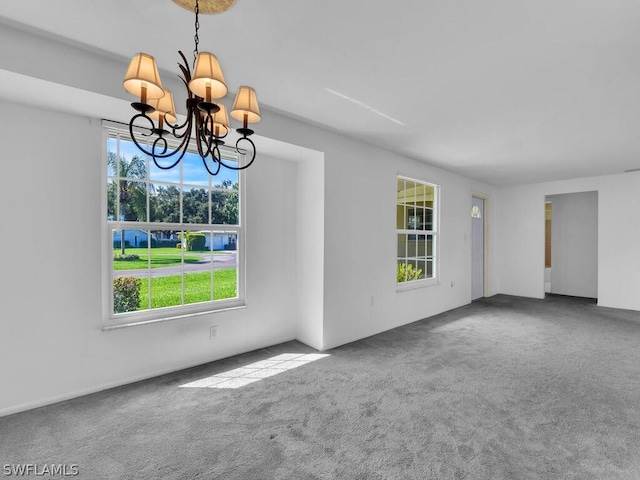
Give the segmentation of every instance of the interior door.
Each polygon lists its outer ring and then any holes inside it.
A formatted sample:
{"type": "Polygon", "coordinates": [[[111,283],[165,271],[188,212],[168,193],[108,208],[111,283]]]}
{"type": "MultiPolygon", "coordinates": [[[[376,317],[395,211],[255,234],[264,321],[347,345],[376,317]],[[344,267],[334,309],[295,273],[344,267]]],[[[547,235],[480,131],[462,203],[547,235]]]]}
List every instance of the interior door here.
{"type": "Polygon", "coordinates": [[[472,207],[471,211],[472,223],[472,300],[484,297],[484,265],[485,261],[484,256],[484,199],[476,197],[472,197],[472,207]]]}

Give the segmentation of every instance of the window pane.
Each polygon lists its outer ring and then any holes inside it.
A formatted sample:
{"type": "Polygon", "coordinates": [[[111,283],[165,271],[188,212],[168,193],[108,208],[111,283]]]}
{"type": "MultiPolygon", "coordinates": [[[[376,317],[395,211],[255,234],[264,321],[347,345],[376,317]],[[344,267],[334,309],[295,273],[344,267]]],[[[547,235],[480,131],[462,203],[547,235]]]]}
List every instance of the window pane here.
{"type": "MultiPolygon", "coordinates": [[[[221,171],[216,176],[213,184],[215,188],[232,189],[238,189],[239,177],[239,172],[222,167],[221,171]]],[[[233,166],[237,166],[237,162],[225,159],[224,158],[224,162],[228,164],[233,166]]]]}
{"type": "Polygon", "coordinates": [[[113,312],[116,314],[140,310],[141,308],[146,309],[148,304],[148,298],[146,294],[148,283],[148,276],[144,270],[143,271],[127,272],[114,272],[113,283],[113,312]]]}
{"type": "Polygon", "coordinates": [[[237,268],[226,268],[222,269],[214,270],[214,299],[217,300],[232,298],[237,297],[237,284],[238,280],[237,275],[237,268]]]}
{"type": "Polygon", "coordinates": [[[433,219],[433,211],[431,208],[427,208],[424,212],[425,217],[424,220],[424,230],[434,230],[433,219]]]}
{"type": "Polygon", "coordinates": [[[405,213],[405,207],[402,205],[398,204],[396,208],[397,212],[397,229],[404,229],[405,227],[406,218],[405,213]]]}
{"type": "Polygon", "coordinates": [[[149,202],[150,211],[149,213],[151,222],[180,223],[180,188],[175,185],[152,184],[151,187],[149,202]]]}
{"type": "MultiPolygon", "coordinates": [[[[162,169],[156,166],[152,158],[149,163],[149,177],[151,181],[173,183],[180,183],[180,169],[179,165],[170,169],[162,169]]],[[[158,162],[161,166],[168,166],[172,164],[176,161],[180,154],[177,154],[175,157],[166,159],[159,159],[158,162]]]]}
{"type": "Polygon", "coordinates": [[[239,215],[238,211],[239,207],[239,200],[238,191],[232,189],[230,190],[214,190],[212,193],[212,218],[211,220],[213,224],[238,225],[239,223],[239,215]]]}
{"type": "Polygon", "coordinates": [[[209,270],[206,270],[197,272],[187,273],[184,276],[185,304],[198,303],[212,300],[212,272],[209,270]]]}
{"type": "Polygon", "coordinates": [[[107,171],[109,176],[117,176],[123,179],[138,180],[145,180],[147,173],[147,166],[146,157],[143,153],[138,151],[134,144],[130,141],[111,137],[108,139],[107,152],[107,171]]]}
{"type": "Polygon", "coordinates": [[[412,280],[416,280],[419,279],[418,270],[417,260],[413,259],[407,262],[408,271],[408,275],[410,276],[412,280]]]}
{"type": "Polygon", "coordinates": [[[144,180],[147,176],[147,171],[146,156],[141,152],[139,152],[133,143],[120,141],[120,157],[116,159],[118,163],[117,168],[119,178],[138,179],[144,180]]]}
{"type": "Polygon", "coordinates": [[[181,244],[182,249],[185,255],[185,263],[195,263],[194,257],[198,261],[203,260],[201,256],[210,252],[209,234],[207,232],[190,231],[178,234],[181,244]]]}
{"type": "MultiPolygon", "coordinates": [[[[134,254],[138,255],[141,253],[133,251],[133,249],[139,248],[142,241],[147,242],[148,236],[148,232],[144,230],[134,229],[128,228],[130,229],[112,230],[112,237],[114,253],[127,254],[134,254]],[[125,252],[122,251],[122,238],[124,238],[124,244],[125,252]]],[[[129,259],[127,263],[119,265],[123,268],[117,268],[114,262],[114,270],[120,269],[145,268],[147,265],[137,266],[129,259]]],[[[146,251],[142,253],[145,255],[141,260],[146,260],[146,251]]]]}
{"type": "Polygon", "coordinates": [[[397,178],[397,203],[400,204],[404,204],[405,202],[404,194],[405,190],[405,180],[401,178],[397,178]]]}
{"type": "Polygon", "coordinates": [[[205,224],[209,223],[209,193],[207,189],[201,188],[184,187],[183,190],[183,197],[182,201],[183,209],[183,223],[196,223],[205,224]]]}
{"type": "Polygon", "coordinates": [[[237,234],[234,232],[214,232],[213,247],[215,251],[213,255],[214,275],[214,299],[217,300],[237,297],[238,287],[238,268],[237,245],[237,234]]]}
{"type": "Polygon", "coordinates": [[[180,243],[179,232],[175,230],[155,230],[151,233],[154,240],[152,240],[152,248],[158,248],[151,253],[156,253],[159,255],[177,255],[182,254],[178,244],[180,243]]]}
{"type": "Polygon", "coordinates": [[[148,236],[148,232],[133,230],[112,230],[111,235],[113,246],[113,269],[112,273],[113,283],[113,313],[124,313],[145,308],[142,297],[145,278],[148,278],[146,257],[142,257],[137,254],[137,249],[131,245],[135,242],[136,235],[144,237],[148,236]],[[122,248],[122,238],[125,238],[125,249],[122,248]]]}
{"type": "Polygon", "coordinates": [[[425,206],[429,207],[433,207],[434,206],[434,202],[435,188],[433,185],[425,185],[425,206]]]}
{"type": "Polygon", "coordinates": [[[426,272],[425,277],[428,278],[434,278],[433,260],[428,260],[426,263],[426,272]]]}
{"type": "Polygon", "coordinates": [[[418,207],[417,206],[415,211],[416,217],[416,229],[420,230],[424,230],[425,228],[425,212],[424,208],[418,207]]]}
{"type": "Polygon", "coordinates": [[[182,164],[183,183],[186,184],[195,185],[203,187],[209,187],[210,177],[211,177],[205,168],[202,159],[198,154],[189,152],[183,157],[182,164]]]}
{"type": "Polygon", "coordinates": [[[407,253],[407,257],[409,258],[413,258],[417,257],[417,235],[409,235],[408,238],[407,253]]]}
{"type": "Polygon", "coordinates": [[[426,254],[425,253],[426,236],[424,235],[418,235],[417,238],[417,251],[416,256],[420,258],[424,258],[426,254]]]}
{"type": "Polygon", "coordinates": [[[117,195],[118,197],[117,188],[117,182],[113,179],[109,179],[107,187],[107,221],[113,221],[117,219],[117,195]]]}
{"type": "Polygon", "coordinates": [[[406,261],[403,259],[398,259],[397,264],[397,282],[403,282],[407,281],[406,274],[406,261]]]}
{"type": "Polygon", "coordinates": [[[417,263],[416,279],[426,278],[426,262],[423,260],[418,260],[417,263]]]}
{"type": "Polygon", "coordinates": [[[182,305],[182,274],[170,274],[158,276],[155,273],[151,278],[151,290],[150,294],[151,302],[151,308],[161,308],[182,305]]]}
{"type": "Polygon", "coordinates": [[[405,203],[409,205],[415,205],[415,203],[416,183],[412,181],[406,179],[405,184],[405,203]]]}
{"type": "Polygon", "coordinates": [[[147,199],[146,184],[142,182],[123,180],[118,180],[119,211],[118,216],[121,221],[134,221],[147,222],[147,199]]]}
{"type": "Polygon", "coordinates": [[[425,190],[427,186],[423,184],[417,184],[416,189],[416,205],[424,207],[425,205],[425,190]]]}
{"type": "Polygon", "coordinates": [[[152,308],[151,299],[149,295],[150,285],[152,281],[153,277],[149,275],[148,270],[143,273],[136,273],[136,278],[138,278],[140,287],[140,305],[139,310],[147,310],[152,308]]]}
{"type": "Polygon", "coordinates": [[[418,229],[419,221],[419,220],[416,213],[416,209],[412,207],[408,207],[407,210],[407,224],[406,228],[412,230],[414,230],[418,229]]]}
{"type": "MultiPolygon", "coordinates": [[[[183,259],[183,253],[179,245],[179,237],[178,232],[172,231],[155,230],[150,233],[150,242],[144,241],[140,246],[146,248],[149,244],[149,250],[144,252],[140,252],[141,255],[147,255],[150,260],[150,266],[153,270],[154,276],[169,275],[167,274],[181,273],[181,267],[183,259]]],[[[194,262],[199,259],[195,258],[194,262]]]]}
{"type": "Polygon", "coordinates": [[[141,254],[145,259],[148,258],[149,252],[146,250],[149,248],[149,244],[153,243],[154,239],[150,236],[148,231],[133,229],[135,230],[126,230],[125,235],[125,239],[130,238],[129,243],[132,248],[141,250],[143,251],[133,253],[137,254],[141,254]],[[128,234],[132,234],[128,236],[128,234]]]}
{"type": "Polygon", "coordinates": [[[115,176],[117,173],[117,160],[118,142],[117,138],[110,136],[107,141],[107,156],[108,154],[107,163],[107,176],[115,176]]]}
{"type": "MultiPolygon", "coordinates": [[[[214,232],[212,249],[216,252],[232,252],[236,251],[237,247],[237,234],[234,232],[214,232]]],[[[221,256],[214,256],[214,262],[221,261],[226,261],[224,260],[218,260],[221,256]]]]}
{"type": "Polygon", "coordinates": [[[398,248],[397,257],[400,258],[405,258],[407,255],[407,235],[405,234],[398,234],[398,248]]]}

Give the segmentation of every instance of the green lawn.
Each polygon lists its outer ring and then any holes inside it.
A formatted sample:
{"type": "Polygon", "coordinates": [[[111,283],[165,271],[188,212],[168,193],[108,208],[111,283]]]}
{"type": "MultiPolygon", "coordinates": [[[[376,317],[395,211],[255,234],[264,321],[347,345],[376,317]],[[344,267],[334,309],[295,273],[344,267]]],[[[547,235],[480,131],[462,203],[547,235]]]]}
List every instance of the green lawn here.
{"type": "MultiPolygon", "coordinates": [[[[151,268],[157,268],[169,266],[180,265],[182,258],[180,249],[174,248],[154,248],[150,250],[151,252],[151,268]]],[[[113,260],[113,266],[114,270],[124,270],[143,269],[148,268],[148,258],[149,250],[146,248],[125,248],[125,254],[134,254],[139,256],[139,260],[113,260]]],[[[196,263],[202,260],[202,255],[210,254],[209,250],[205,251],[185,252],[184,259],[185,264],[196,263]]],[[[229,251],[213,251],[214,255],[222,255],[232,253],[229,251]]],[[[121,253],[121,249],[113,249],[114,256],[121,253]]]]}
{"type": "MultiPolygon", "coordinates": [[[[181,291],[181,275],[170,275],[172,276],[151,277],[152,308],[170,307],[182,304],[181,291]]],[[[211,272],[198,272],[184,275],[185,304],[211,301],[211,272]]],[[[214,270],[214,300],[233,298],[237,296],[236,268],[214,270]]],[[[147,308],[149,300],[148,280],[143,279],[141,283],[140,296],[140,304],[143,309],[147,308]]]]}

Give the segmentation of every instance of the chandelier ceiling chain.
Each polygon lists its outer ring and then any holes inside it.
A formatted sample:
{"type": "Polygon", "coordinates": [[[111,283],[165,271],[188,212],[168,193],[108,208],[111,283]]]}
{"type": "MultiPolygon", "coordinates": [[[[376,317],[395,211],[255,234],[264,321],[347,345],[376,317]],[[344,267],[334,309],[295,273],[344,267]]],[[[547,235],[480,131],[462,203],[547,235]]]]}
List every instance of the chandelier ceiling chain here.
{"type": "Polygon", "coordinates": [[[217,175],[222,167],[234,170],[244,170],[252,164],[256,156],[256,146],[249,137],[254,133],[247,125],[260,121],[260,113],[256,92],[252,87],[242,86],[238,89],[230,115],[243,124],[235,130],[240,136],[236,141],[235,150],[239,155],[250,159],[242,165],[239,159],[236,166],[222,160],[220,148],[231,129],[225,105],[220,101],[212,101],[226,97],[228,90],[217,57],[210,52],[199,52],[199,1],[195,0],[195,22],[193,74],[183,53],[178,51],[182,61],[178,66],[182,74],[180,78],[187,89],[186,109],[187,113],[186,119],[182,124],[178,123],[172,93],[162,87],[157,66],[153,57],[145,53],[136,54],[131,61],[123,83],[125,90],[139,97],[141,101],[130,104],[138,113],[133,115],[129,123],[131,137],[137,148],[150,157],[158,168],[167,170],[175,167],[184,157],[193,138],[203,164],[210,175],[217,175]],[[151,133],[142,135],[149,138],[150,149],[146,142],[140,143],[133,132],[140,128],[151,133]]]}
{"type": "Polygon", "coordinates": [[[195,61],[196,63],[198,53],[199,37],[198,33],[200,25],[199,22],[199,2],[200,1],[196,0],[195,11],[195,19],[194,26],[195,30],[194,41],[194,52],[193,50],[194,58],[194,69],[195,67],[195,61]]]}

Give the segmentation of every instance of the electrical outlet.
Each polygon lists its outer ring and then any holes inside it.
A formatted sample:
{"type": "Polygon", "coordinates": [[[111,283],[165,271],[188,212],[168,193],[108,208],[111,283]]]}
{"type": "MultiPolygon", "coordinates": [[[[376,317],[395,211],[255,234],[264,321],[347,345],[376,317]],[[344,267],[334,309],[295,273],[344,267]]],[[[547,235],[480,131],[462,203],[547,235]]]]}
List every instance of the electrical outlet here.
{"type": "Polygon", "coordinates": [[[212,340],[216,338],[217,334],[217,326],[211,326],[210,329],[210,340],[212,340]]]}

